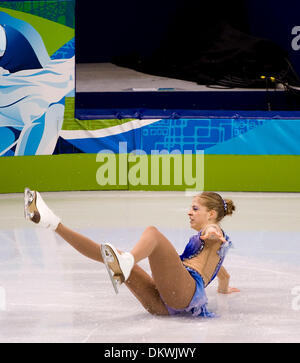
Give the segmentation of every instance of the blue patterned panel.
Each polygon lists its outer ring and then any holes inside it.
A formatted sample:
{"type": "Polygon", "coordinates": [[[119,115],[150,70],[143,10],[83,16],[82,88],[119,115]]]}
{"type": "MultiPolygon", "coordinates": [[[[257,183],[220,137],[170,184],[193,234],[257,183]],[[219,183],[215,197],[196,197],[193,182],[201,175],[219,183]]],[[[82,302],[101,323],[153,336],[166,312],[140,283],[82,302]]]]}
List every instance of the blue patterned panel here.
{"type": "Polygon", "coordinates": [[[141,148],[149,153],[152,150],[161,150],[165,149],[169,151],[176,150],[184,151],[189,150],[196,153],[196,150],[204,150],[216,145],[244,134],[255,128],[263,126],[269,120],[249,120],[245,119],[241,120],[229,119],[179,119],[175,120],[170,119],[166,120],[162,120],[147,126],[142,129],[141,138],[141,148]]]}

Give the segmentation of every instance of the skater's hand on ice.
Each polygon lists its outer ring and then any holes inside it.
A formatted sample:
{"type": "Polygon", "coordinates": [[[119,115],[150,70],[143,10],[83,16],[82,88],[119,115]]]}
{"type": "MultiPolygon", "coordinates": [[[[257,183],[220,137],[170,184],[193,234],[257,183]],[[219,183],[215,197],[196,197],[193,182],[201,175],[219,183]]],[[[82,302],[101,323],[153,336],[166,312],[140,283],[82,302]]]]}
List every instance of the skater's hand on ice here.
{"type": "Polygon", "coordinates": [[[219,288],[218,291],[218,293],[227,294],[236,293],[234,292],[239,292],[241,291],[237,288],[233,287],[229,287],[225,290],[223,290],[219,288]]]}

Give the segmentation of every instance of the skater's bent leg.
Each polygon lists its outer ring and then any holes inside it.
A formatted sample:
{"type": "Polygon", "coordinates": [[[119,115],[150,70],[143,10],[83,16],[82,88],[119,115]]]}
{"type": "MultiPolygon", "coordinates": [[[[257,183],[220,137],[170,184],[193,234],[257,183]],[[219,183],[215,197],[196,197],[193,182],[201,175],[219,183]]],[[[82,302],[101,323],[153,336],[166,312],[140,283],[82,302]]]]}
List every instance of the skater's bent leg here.
{"type": "Polygon", "coordinates": [[[56,232],[67,242],[79,252],[85,256],[99,262],[103,262],[100,249],[101,245],[96,243],[90,239],[83,235],[79,233],[72,230],[61,223],[57,226],[56,232]]]}
{"type": "Polygon", "coordinates": [[[168,311],[165,305],[160,296],[158,289],[157,289],[153,280],[139,265],[135,265],[132,270],[129,278],[125,283],[126,285],[132,293],[139,301],[148,312],[154,315],[169,315],[168,311]]]}
{"type": "Polygon", "coordinates": [[[148,257],[155,285],[166,304],[175,309],[181,309],[188,306],[194,294],[196,286],[195,281],[183,265],[174,247],[168,239],[154,227],[150,226],[144,231],[140,239],[131,252],[137,262],[144,258],[148,257]]]}

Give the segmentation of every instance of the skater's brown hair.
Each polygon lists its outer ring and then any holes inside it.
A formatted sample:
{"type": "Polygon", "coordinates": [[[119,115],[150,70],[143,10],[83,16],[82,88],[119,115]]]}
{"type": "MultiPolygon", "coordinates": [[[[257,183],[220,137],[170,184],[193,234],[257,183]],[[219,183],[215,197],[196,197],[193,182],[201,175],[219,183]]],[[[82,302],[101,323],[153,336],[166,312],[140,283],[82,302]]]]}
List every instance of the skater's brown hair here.
{"type": "Polygon", "coordinates": [[[231,199],[223,199],[218,193],[212,192],[201,192],[203,193],[197,195],[196,197],[200,199],[201,204],[205,206],[208,210],[215,210],[217,214],[216,222],[220,222],[225,216],[229,215],[232,215],[233,211],[237,210],[236,209],[235,205],[231,199]]]}

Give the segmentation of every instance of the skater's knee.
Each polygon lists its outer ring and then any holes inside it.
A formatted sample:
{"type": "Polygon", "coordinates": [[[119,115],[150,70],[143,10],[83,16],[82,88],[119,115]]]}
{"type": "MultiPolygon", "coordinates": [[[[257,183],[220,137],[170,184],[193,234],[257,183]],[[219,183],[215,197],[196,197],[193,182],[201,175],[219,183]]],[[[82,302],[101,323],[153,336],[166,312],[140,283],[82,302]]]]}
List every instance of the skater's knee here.
{"type": "Polygon", "coordinates": [[[144,232],[145,233],[151,234],[154,235],[158,233],[159,232],[157,228],[154,226],[151,225],[147,227],[146,228],[144,232]]]}

